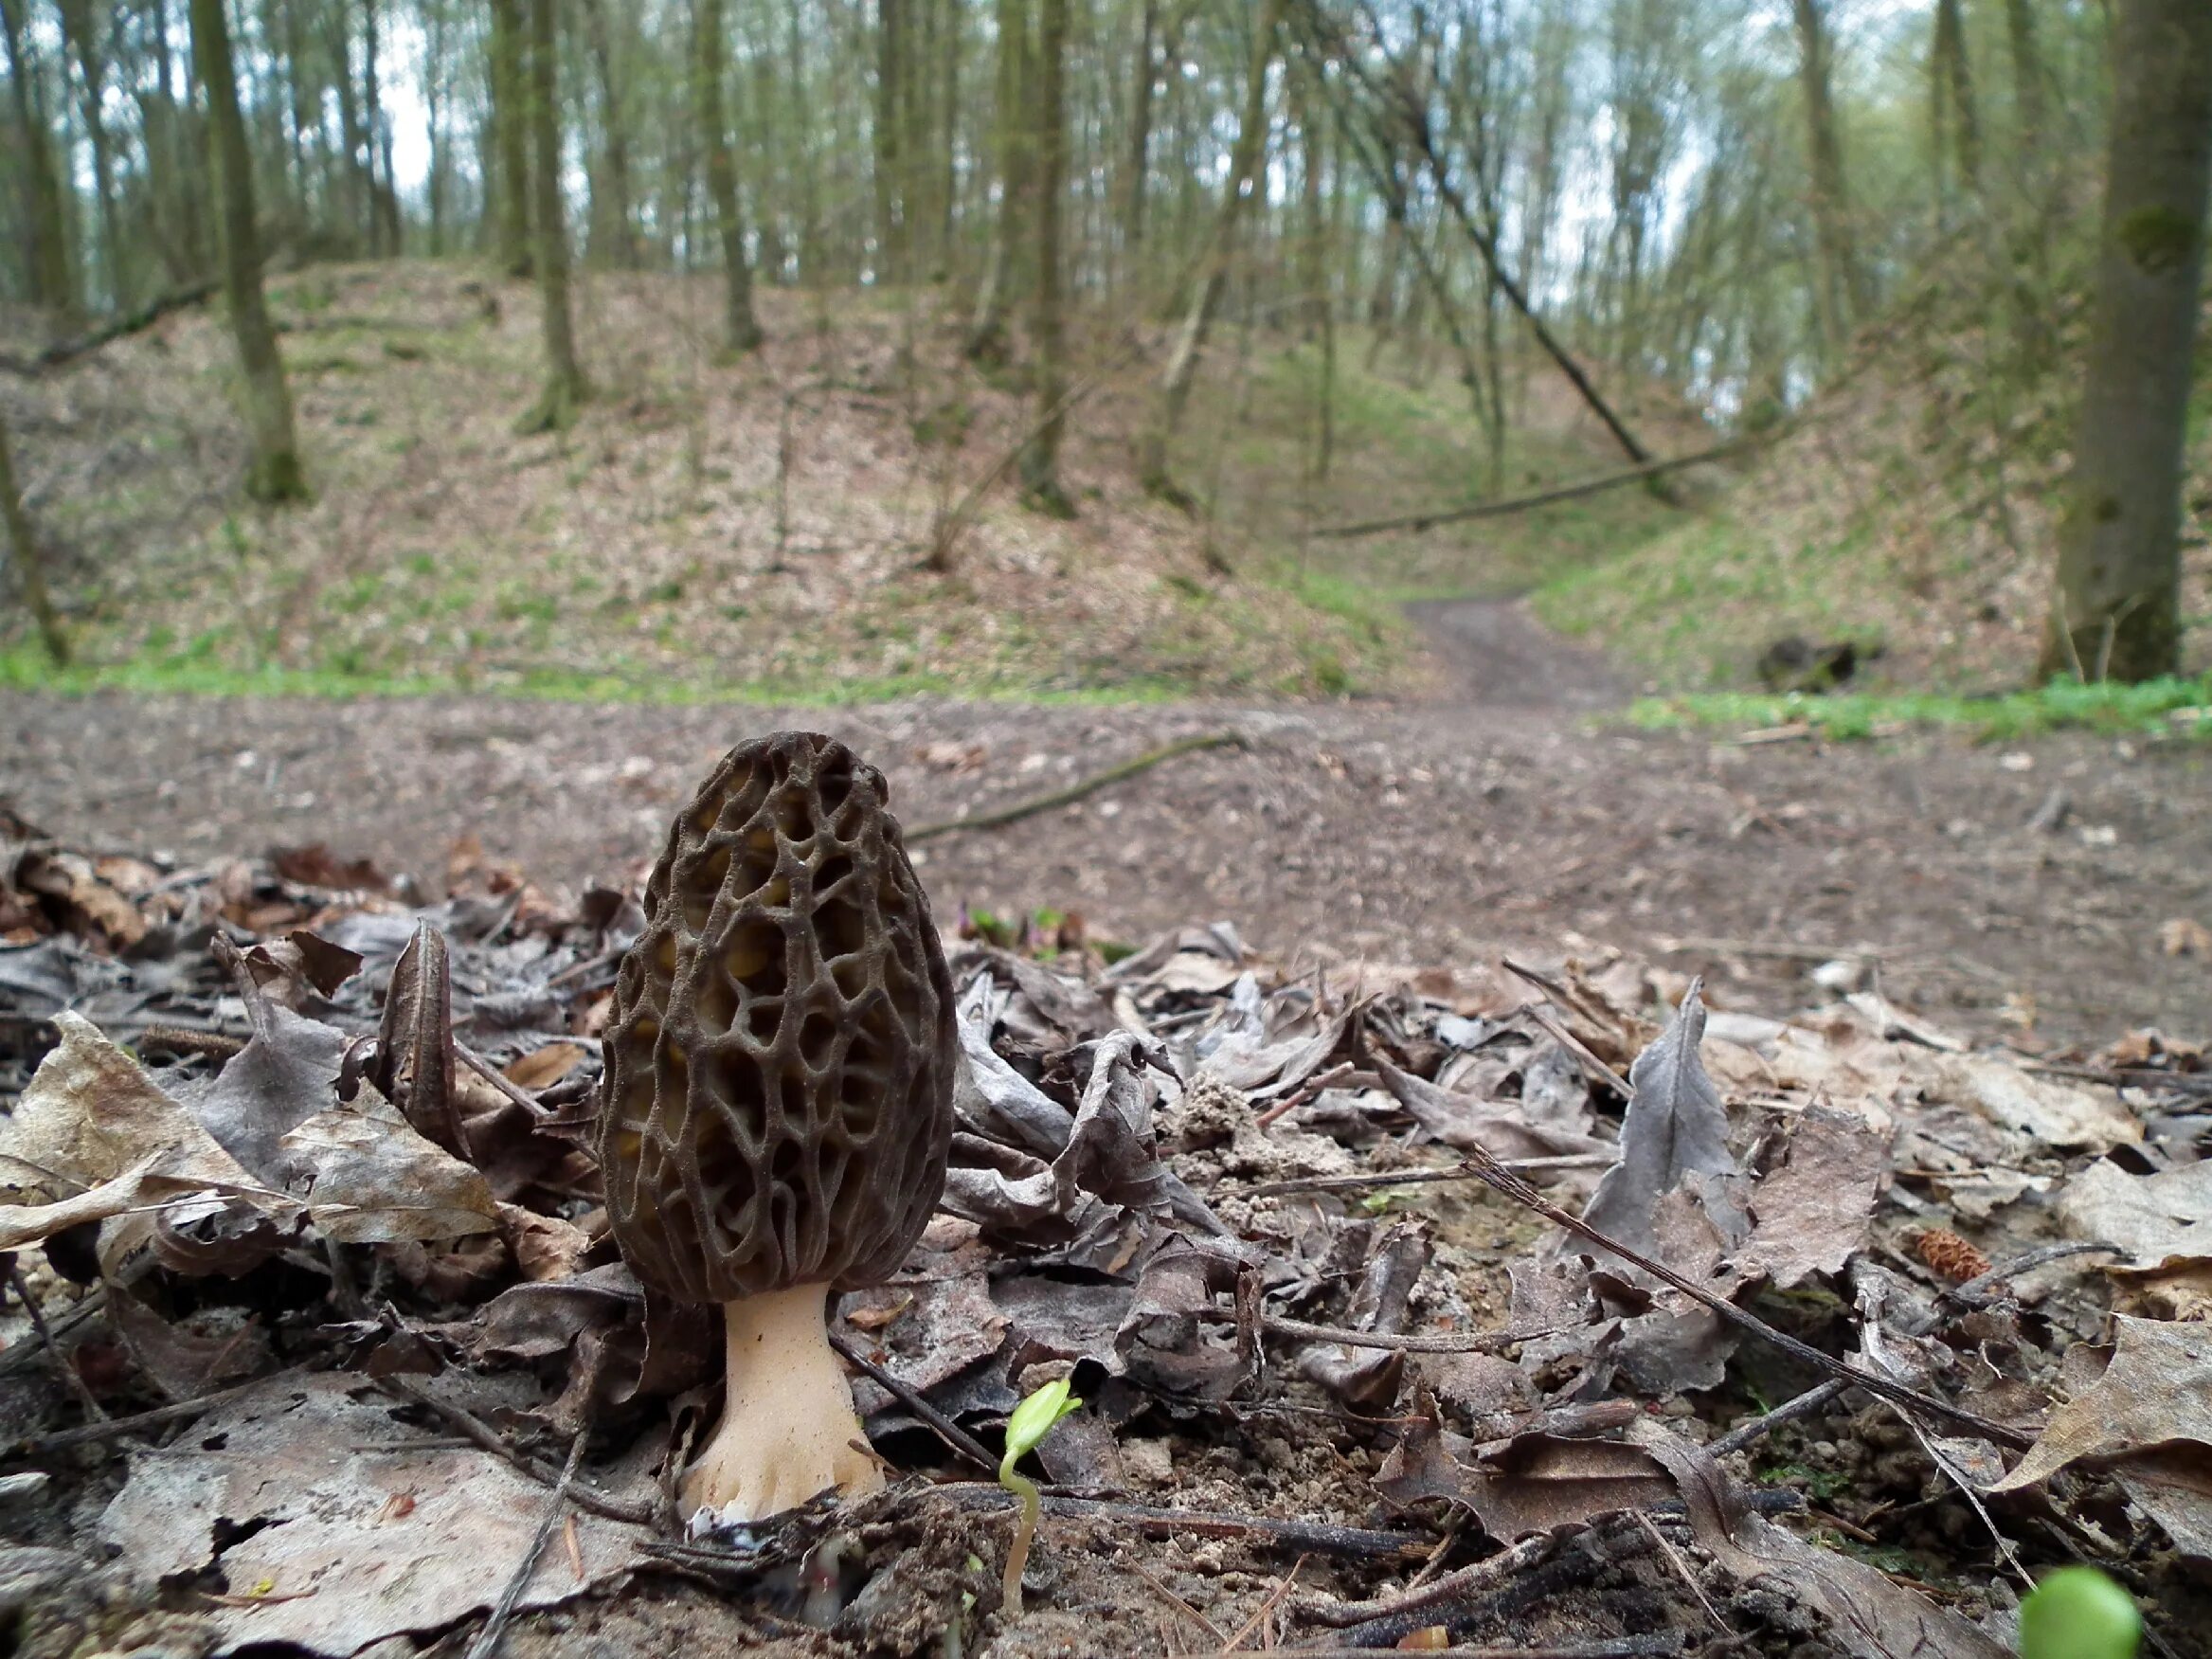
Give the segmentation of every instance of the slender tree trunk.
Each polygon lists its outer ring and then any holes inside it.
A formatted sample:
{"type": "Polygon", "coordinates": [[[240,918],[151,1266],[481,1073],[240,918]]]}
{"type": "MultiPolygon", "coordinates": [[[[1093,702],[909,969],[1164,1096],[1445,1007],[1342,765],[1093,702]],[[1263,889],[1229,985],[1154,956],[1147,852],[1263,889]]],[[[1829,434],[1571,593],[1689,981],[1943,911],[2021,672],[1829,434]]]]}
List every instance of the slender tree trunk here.
{"type": "Polygon", "coordinates": [[[541,296],[547,382],[538,401],[522,418],[517,429],[524,434],[564,429],[574,422],[578,405],[589,394],[575,353],[568,280],[569,261],[561,181],[561,141],[555,0],[530,0],[530,73],[528,108],[534,142],[536,262],[541,296]]]}
{"type": "Polygon", "coordinates": [[[78,298],[72,279],[63,189],[55,163],[39,67],[29,53],[25,34],[27,0],[0,0],[0,31],[4,31],[21,149],[18,161],[25,196],[24,216],[28,238],[27,261],[31,302],[69,316],[77,314],[78,298]]]}
{"type": "Polygon", "coordinates": [[[724,118],[722,93],[726,62],[722,0],[694,0],[696,37],[693,72],[696,118],[706,145],[706,170],[722,247],[725,271],[725,342],[728,352],[737,355],[756,350],[763,338],[753,309],[750,274],[734,161],[724,118]]]}
{"type": "Polygon", "coordinates": [[[1144,239],[1155,89],[1159,67],[1155,60],[1159,0],[1142,0],[1140,33],[1131,87],[1129,121],[1129,145],[1123,198],[1122,230],[1124,257],[1132,270],[1140,263],[1144,239]]]}
{"type": "Polygon", "coordinates": [[[1006,320],[1011,307],[1016,250],[1021,235],[1022,208],[1030,189],[1033,157],[1027,126],[1027,88],[1032,79],[1029,15],[1025,0],[997,0],[997,56],[994,120],[999,195],[989,253],[963,353],[971,362],[998,363],[1007,355],[1006,320]]]}
{"type": "Polygon", "coordinates": [[[397,257],[402,253],[403,225],[393,164],[391,131],[383,107],[379,67],[382,42],[378,9],[383,0],[364,0],[364,94],[368,149],[367,172],[370,212],[370,240],[372,250],[385,257],[397,257]]]}
{"type": "Polygon", "coordinates": [[[496,159],[496,258],[500,269],[512,277],[528,277],[531,270],[528,110],[531,100],[525,71],[523,0],[491,0],[491,116],[496,159]]]}
{"type": "Polygon", "coordinates": [[[1037,58],[1034,92],[1035,185],[1034,403],[1038,423],[1019,460],[1022,496],[1032,508],[1057,517],[1072,517],[1075,512],[1058,478],[1058,460],[1065,421],[1060,406],[1065,394],[1062,219],[1066,182],[1065,64],[1069,0],[1040,0],[1037,58]]]}
{"type": "Polygon", "coordinates": [[[1941,103],[1947,107],[1961,185],[1969,195],[1977,194],[1980,187],[1981,149],[1979,115],[1974,97],[1960,0],[1937,0],[1933,56],[1941,103]]]}
{"type": "Polygon", "coordinates": [[[2005,0],[2007,33],[2012,66],[2017,124],[2016,142],[2023,153],[2032,154],[2044,134],[2046,73],[2037,37],[2032,0],[2005,0]]]}
{"type": "Polygon", "coordinates": [[[258,500],[276,502],[305,497],[307,491],[297,445],[291,400],[261,286],[261,266],[247,136],[240,110],[224,0],[189,0],[189,20],[194,60],[207,100],[222,207],[222,253],[225,292],[243,371],[252,451],[246,479],[247,493],[258,500]]]}
{"type": "Polygon", "coordinates": [[[1232,152],[1229,175],[1206,259],[1162,378],[1160,392],[1152,419],[1139,441],[1138,467],[1141,483],[1149,494],[1188,505],[1191,498],[1174,480],[1167,457],[1186,409],[1211,322],[1224,293],[1248,197],[1254,193],[1268,132],[1267,83],[1285,0],[1265,0],[1257,18],[1239,128],[1232,152]]]}
{"type": "Polygon", "coordinates": [[[1832,349],[1840,349],[1854,324],[1871,309],[1871,296],[1857,248],[1842,148],[1832,103],[1829,44],[1824,0],[1792,0],[1800,48],[1800,74],[1807,125],[1813,215],[1823,268],[1821,305],[1824,331],[1832,349]]]}
{"type": "Polygon", "coordinates": [[[2073,462],[2059,532],[2056,591],[2041,666],[2046,676],[2076,670],[2093,677],[2137,681],[2177,672],[2180,665],[2180,521],[2191,363],[2203,283],[2207,191],[2212,189],[2212,9],[2200,0],[2119,0],[2113,39],[2115,86],[2093,328],[2073,462]]]}
{"type": "Polygon", "coordinates": [[[876,73],[873,138],[873,187],[876,221],[877,281],[888,284],[903,283],[908,278],[907,229],[900,192],[906,172],[901,142],[905,132],[903,93],[906,81],[906,0],[876,0],[876,73]]]}
{"type": "Polygon", "coordinates": [[[593,191],[591,253],[599,261],[628,269],[636,264],[627,121],[613,53],[603,0],[584,0],[583,12],[589,49],[599,84],[604,134],[604,149],[593,191]]]}
{"type": "Polygon", "coordinates": [[[121,231],[114,175],[113,144],[103,112],[107,63],[98,36],[97,20],[89,0],[64,0],[61,9],[67,45],[78,60],[81,96],[81,116],[92,153],[100,232],[101,273],[106,285],[108,309],[120,310],[128,306],[131,294],[126,243],[121,231]]]}
{"type": "Polygon", "coordinates": [[[24,505],[15,476],[5,424],[0,424],[0,523],[4,523],[9,555],[14,565],[17,583],[51,663],[57,667],[66,666],[70,655],[67,638],[47,588],[43,553],[24,505]]]}

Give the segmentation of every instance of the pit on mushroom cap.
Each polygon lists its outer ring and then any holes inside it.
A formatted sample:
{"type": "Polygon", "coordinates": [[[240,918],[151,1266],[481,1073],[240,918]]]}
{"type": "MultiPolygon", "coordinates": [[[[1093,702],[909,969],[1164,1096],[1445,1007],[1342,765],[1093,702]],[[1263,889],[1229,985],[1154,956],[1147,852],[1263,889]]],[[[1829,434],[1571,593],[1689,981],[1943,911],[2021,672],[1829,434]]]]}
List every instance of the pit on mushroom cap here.
{"type": "Polygon", "coordinates": [[[941,1193],[950,1135],[954,1042],[952,988],[926,897],[904,853],[882,776],[827,736],[784,731],[733,748],[678,816],[645,891],[649,925],[619,969],[598,1136],[613,1234],[639,1280],[674,1297],[725,1306],[728,1367],[724,1418],[683,1481],[684,1510],[729,1521],[757,1521],[836,1486],[850,1492],[880,1486],[823,1325],[830,1290],[881,1283],[904,1261],[941,1193]]]}

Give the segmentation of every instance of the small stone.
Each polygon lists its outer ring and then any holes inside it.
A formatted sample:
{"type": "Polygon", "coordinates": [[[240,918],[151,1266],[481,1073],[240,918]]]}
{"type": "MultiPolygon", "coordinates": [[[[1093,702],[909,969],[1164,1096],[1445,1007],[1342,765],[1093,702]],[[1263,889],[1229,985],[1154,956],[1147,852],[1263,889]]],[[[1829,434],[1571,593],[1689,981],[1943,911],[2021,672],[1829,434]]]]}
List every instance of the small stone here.
{"type": "Polygon", "coordinates": [[[1824,1461],[1833,1461],[1839,1454],[1839,1446],[1833,1440],[1820,1440],[1811,1444],[1809,1451],[1813,1456],[1824,1461]]]}
{"type": "Polygon", "coordinates": [[[1150,1485],[1167,1485],[1174,1477],[1173,1452],[1166,1441],[1156,1439],[1132,1439],[1122,1443],[1121,1452],[1124,1472],[1134,1480],[1150,1485]]]}

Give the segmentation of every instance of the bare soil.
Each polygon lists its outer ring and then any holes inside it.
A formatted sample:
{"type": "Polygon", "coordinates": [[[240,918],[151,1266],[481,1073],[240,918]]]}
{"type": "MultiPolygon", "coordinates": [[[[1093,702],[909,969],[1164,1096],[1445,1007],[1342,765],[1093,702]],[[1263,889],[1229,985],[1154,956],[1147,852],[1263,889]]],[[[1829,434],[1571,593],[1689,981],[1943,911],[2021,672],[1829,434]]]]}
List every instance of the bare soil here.
{"type": "Polygon", "coordinates": [[[1776,1009],[1818,999],[1806,973],[1832,954],[1860,953],[1890,999],[1970,1034],[2031,1043],[2100,1040],[2140,1024],[2202,1036],[2212,962],[2162,950],[2167,920],[2212,921],[2212,837],[2204,751],[2062,733],[1997,749],[1941,733],[1857,745],[1753,744],[1591,725],[1608,679],[1602,664],[1552,640],[1514,606],[1461,607],[1427,615],[1449,699],[1283,708],[1225,703],[1097,708],[913,700],[858,709],[653,708],[461,699],[327,702],[13,695],[0,729],[0,794],[33,823],[79,843],[204,857],[215,850],[322,841],[439,889],[448,850],[464,836],[549,885],[624,874],[656,852],[670,814],[718,753],[746,734],[794,723],[836,733],[881,765],[909,827],[1022,802],[1180,736],[1235,730],[1245,744],[1179,757],[1081,802],[1001,827],[929,839],[917,861],[942,911],[1080,910],[1094,938],[1135,940],[1196,919],[1233,918],[1261,950],[1303,964],[1467,963],[1508,951],[1626,949],[1708,973],[1716,999],[1776,1009]]]}

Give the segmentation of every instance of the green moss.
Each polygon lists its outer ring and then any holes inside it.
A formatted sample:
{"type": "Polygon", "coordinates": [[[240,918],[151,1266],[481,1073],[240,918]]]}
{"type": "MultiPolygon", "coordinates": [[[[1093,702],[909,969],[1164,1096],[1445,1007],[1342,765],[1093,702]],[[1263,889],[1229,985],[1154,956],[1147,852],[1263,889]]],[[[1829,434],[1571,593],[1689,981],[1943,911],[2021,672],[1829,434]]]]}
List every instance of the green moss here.
{"type": "Polygon", "coordinates": [[[2212,676],[2202,678],[2165,678],[2133,685],[2057,680],[2036,689],[1993,698],[1929,694],[1758,695],[1720,693],[1642,699],[1628,710],[1629,722],[1648,728],[1689,727],[1764,729],[1802,725],[1828,739],[1858,740],[1892,735],[1910,728],[1963,728],[1984,741],[2007,740],[2059,729],[2079,729],[2110,733],[2160,733],[2200,741],[2212,739],[2212,676]]]}
{"type": "Polygon", "coordinates": [[[2161,204],[2139,208],[2122,219],[2113,232],[2117,243],[2139,271],[2149,276],[2160,275],[2184,267],[2196,248],[2199,226],[2188,215],[2161,204]]]}

